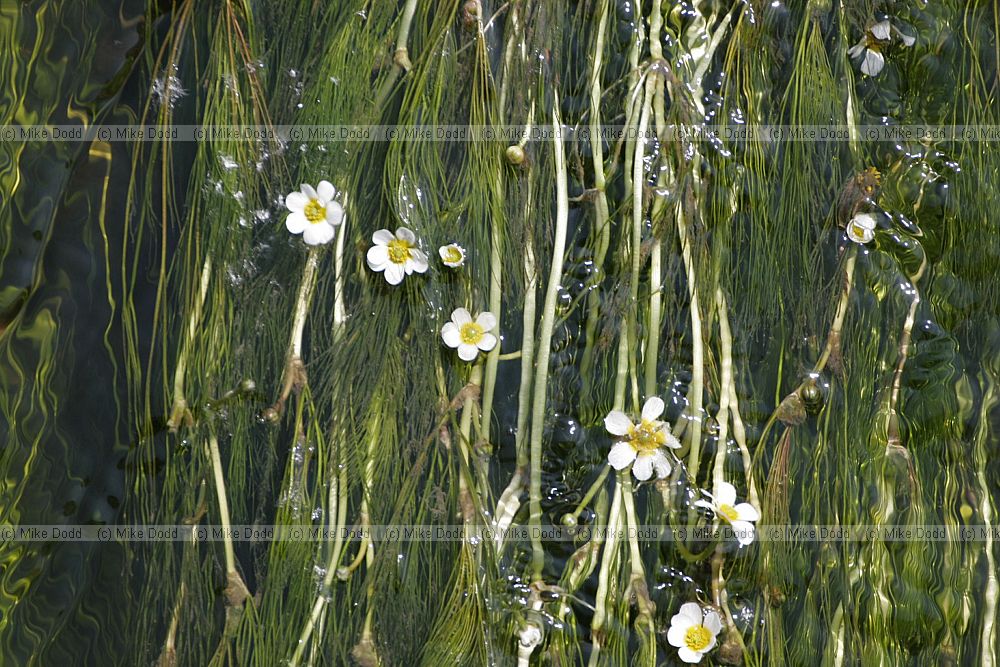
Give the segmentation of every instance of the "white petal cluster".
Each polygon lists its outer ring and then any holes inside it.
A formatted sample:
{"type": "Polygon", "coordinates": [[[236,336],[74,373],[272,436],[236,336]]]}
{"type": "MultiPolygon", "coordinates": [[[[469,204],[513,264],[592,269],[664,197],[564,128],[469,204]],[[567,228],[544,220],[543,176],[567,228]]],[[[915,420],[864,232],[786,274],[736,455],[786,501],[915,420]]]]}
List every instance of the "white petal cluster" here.
{"type": "Polygon", "coordinates": [[[497,320],[494,314],[488,311],[481,312],[474,320],[469,310],[463,308],[456,308],[451,315],[451,321],[444,325],[441,332],[442,338],[446,345],[457,350],[459,358],[465,361],[474,361],[481,351],[488,352],[494,348],[498,341],[496,336],[491,332],[497,325],[497,320]]]}
{"type": "Polygon", "coordinates": [[[862,40],[848,50],[848,54],[852,59],[860,60],[860,71],[869,76],[877,76],[885,66],[885,58],[881,50],[897,39],[902,45],[908,47],[914,45],[915,37],[905,34],[890,21],[886,19],[871,26],[862,40]]]}
{"type": "Polygon", "coordinates": [[[744,546],[751,544],[755,536],[755,530],[754,523],[760,519],[760,514],[754,506],[748,503],[737,503],[737,493],[735,487],[727,482],[723,482],[718,485],[715,496],[703,490],[702,492],[709,500],[699,500],[693,503],[697,506],[709,509],[720,519],[730,524],[740,544],[744,546]]]}
{"type": "Polygon", "coordinates": [[[704,655],[714,648],[717,642],[717,638],[722,628],[721,618],[717,612],[711,609],[702,610],[701,606],[693,601],[682,605],[678,613],[671,618],[671,625],[667,634],[667,640],[670,645],[679,648],[678,656],[684,663],[695,664],[700,662],[704,655]]]}
{"type": "Polygon", "coordinates": [[[304,242],[308,245],[322,245],[330,242],[335,237],[336,227],[344,219],[344,208],[334,200],[337,191],[329,181],[322,180],[316,188],[308,184],[301,184],[300,191],[289,193],[285,198],[285,205],[290,212],[285,221],[287,230],[293,234],[302,234],[304,242]]]}
{"type": "Polygon", "coordinates": [[[662,479],[670,474],[671,464],[666,452],[666,448],[678,448],[682,445],[671,432],[668,424],[658,419],[664,411],[664,402],[658,397],[649,397],[643,406],[639,422],[635,423],[621,411],[615,410],[609,413],[603,421],[608,432],[619,439],[608,454],[608,463],[617,470],[622,470],[631,465],[633,474],[639,481],[649,480],[655,472],[657,478],[662,479]]]}
{"type": "Polygon", "coordinates": [[[846,231],[849,239],[854,242],[860,244],[866,244],[870,242],[874,239],[874,231],[877,225],[876,219],[873,215],[866,213],[859,213],[848,222],[846,231]]]}
{"type": "Polygon", "coordinates": [[[452,243],[439,248],[439,255],[443,263],[450,268],[458,268],[464,265],[466,258],[466,250],[456,243],[452,243]]]}
{"type": "Polygon", "coordinates": [[[394,234],[386,229],[376,231],[372,236],[373,246],[368,250],[366,259],[368,267],[375,272],[381,272],[390,285],[399,285],[405,276],[415,273],[425,273],[428,268],[428,260],[426,254],[418,248],[416,236],[412,231],[404,227],[399,227],[394,234]]]}

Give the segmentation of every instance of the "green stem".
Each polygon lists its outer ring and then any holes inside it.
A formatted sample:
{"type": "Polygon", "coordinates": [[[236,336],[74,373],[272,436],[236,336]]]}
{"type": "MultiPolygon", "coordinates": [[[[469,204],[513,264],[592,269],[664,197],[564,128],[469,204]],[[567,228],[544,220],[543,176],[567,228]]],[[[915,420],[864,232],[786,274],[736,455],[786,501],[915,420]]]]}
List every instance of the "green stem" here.
{"type": "MultiPolygon", "coordinates": [[[[606,192],[606,180],[604,162],[603,143],[598,138],[591,141],[592,163],[595,175],[594,220],[593,228],[598,236],[595,247],[593,263],[595,273],[594,280],[599,281],[610,244],[611,234],[609,207],[606,192]]],[[[598,24],[593,51],[593,61],[590,94],[590,127],[591,137],[596,138],[601,136],[601,116],[600,112],[602,95],[601,78],[603,71],[603,54],[608,14],[608,0],[602,0],[597,8],[598,24]]],[[[593,382],[592,371],[596,334],[600,316],[601,293],[599,289],[589,290],[587,298],[587,312],[585,328],[585,346],[581,361],[581,375],[585,382],[593,382]]]]}
{"type": "MultiPolygon", "coordinates": [[[[512,478],[498,500],[494,523],[497,529],[497,549],[501,549],[503,532],[511,525],[513,518],[520,506],[520,495],[523,489],[525,475],[530,466],[530,457],[528,430],[529,415],[532,386],[536,308],[536,295],[538,276],[535,264],[533,240],[529,232],[525,239],[525,292],[522,313],[521,371],[518,399],[518,412],[515,436],[516,463],[517,467],[512,478]]],[[[532,203],[530,183],[527,189],[525,212],[529,211],[532,203]]]]}
{"type": "Polygon", "coordinates": [[[631,474],[626,471],[617,473],[618,482],[615,487],[614,496],[608,518],[607,529],[608,540],[605,544],[598,575],[598,587],[595,599],[595,608],[591,625],[592,645],[592,651],[589,662],[589,667],[596,667],[601,649],[604,643],[604,625],[606,620],[609,597],[611,572],[616,562],[621,535],[622,519],[621,512],[622,508],[621,485],[621,476],[631,474]]]}
{"type": "Polygon", "coordinates": [[[250,594],[238,571],[234,549],[231,537],[231,523],[222,463],[218,442],[214,433],[210,433],[207,447],[212,468],[220,516],[220,522],[223,530],[224,540],[224,554],[227,577],[226,597],[228,606],[233,607],[239,607],[250,594]]]}
{"type": "Polygon", "coordinates": [[[271,409],[274,418],[283,411],[285,402],[295,386],[304,383],[304,369],[302,361],[302,343],[305,323],[309,312],[316,283],[318,262],[322,246],[310,248],[299,287],[294,308],[292,327],[281,384],[282,388],[278,399],[271,409]]]}
{"type": "MultiPolygon", "coordinates": [[[[639,287],[642,258],[642,234],[645,223],[643,200],[645,195],[645,135],[649,126],[656,81],[656,77],[646,75],[637,139],[634,148],[632,178],[632,219],[631,254],[630,303],[637,306],[639,302],[639,287]]],[[[650,317],[647,328],[648,332],[646,351],[645,384],[647,398],[655,394],[656,380],[656,358],[655,347],[658,343],[659,293],[656,287],[658,280],[654,282],[653,272],[659,273],[659,259],[657,255],[657,266],[650,269],[650,285],[652,291],[650,301],[650,317]],[[654,320],[654,299],[656,311],[654,320]]],[[[629,327],[632,337],[638,333],[638,317],[636,313],[629,327]]],[[[633,396],[634,402],[638,408],[638,397],[633,396]]]]}
{"type": "Polygon", "coordinates": [[[845,282],[832,325],[823,351],[813,370],[813,374],[819,374],[824,370],[835,348],[839,353],[841,333],[846,316],[853,283],[853,276],[856,259],[856,247],[851,245],[845,263],[845,282]]]}
{"type": "Polygon", "coordinates": [[[632,482],[629,474],[624,474],[619,477],[626,516],[626,525],[630,557],[630,588],[635,598],[638,611],[634,623],[637,633],[640,637],[640,655],[649,659],[651,665],[656,665],[655,634],[654,620],[655,606],[649,597],[641,550],[638,540],[638,532],[640,525],[634,503],[632,482]]]}
{"type": "Polygon", "coordinates": [[[611,469],[610,464],[605,464],[600,474],[577,505],[573,512],[568,514],[564,515],[562,520],[564,525],[576,525],[580,515],[596,494],[598,490],[602,488],[611,469]]]}
{"type": "MultiPolygon", "coordinates": [[[[753,506],[760,509],[759,499],[752,471],[752,461],[746,441],[745,427],[739,413],[732,352],[733,348],[733,339],[728,317],[727,301],[721,289],[717,288],[716,294],[720,333],[721,355],[723,372],[719,416],[720,426],[723,422],[723,416],[731,417],[733,424],[733,436],[740,450],[746,480],[748,487],[748,499],[753,506]]],[[[722,448],[722,437],[720,433],[720,448],[722,448]]]]}
{"type": "Polygon", "coordinates": [[[693,263],[693,256],[687,223],[682,206],[678,202],[677,209],[677,227],[686,271],[690,302],[690,314],[692,338],[692,378],[689,389],[687,410],[690,429],[686,431],[690,447],[688,458],[688,473],[692,480],[697,480],[700,458],[703,404],[704,370],[704,342],[697,285],[697,276],[693,263]]]}
{"type": "MultiPolygon", "coordinates": [[[[479,470],[476,460],[477,456],[472,447],[472,426],[473,416],[476,410],[476,397],[473,392],[468,392],[463,405],[459,428],[459,449],[461,457],[470,470],[479,470]]],[[[459,474],[459,496],[467,501],[461,503],[463,510],[463,521],[467,524],[473,521],[475,517],[471,515],[471,508],[475,506],[471,501],[470,489],[465,474],[459,474]]],[[[477,361],[471,370],[468,385],[480,387],[482,382],[483,372],[483,365],[481,361],[477,361]]]]}
{"type": "Polygon", "coordinates": [[[202,319],[203,310],[211,277],[212,259],[209,254],[203,264],[199,286],[199,290],[189,317],[181,352],[178,358],[173,380],[173,404],[167,424],[168,430],[174,432],[186,418],[191,418],[184,392],[184,385],[187,362],[193,342],[202,319]]]}
{"type": "Polygon", "coordinates": [[[557,200],[551,265],[539,331],[539,342],[533,393],[533,404],[531,424],[531,450],[530,454],[531,472],[529,496],[530,500],[529,515],[532,527],[532,541],[531,581],[541,581],[545,557],[538,531],[541,521],[541,483],[542,453],[547,385],[551,344],[566,243],[568,218],[568,188],[564,149],[562,142],[558,92],[554,91],[552,111],[554,164],[557,200]]]}
{"type": "Polygon", "coordinates": [[[340,466],[343,470],[336,476],[331,477],[329,496],[328,527],[335,540],[330,547],[326,564],[326,570],[320,592],[317,596],[305,625],[300,633],[293,655],[289,662],[289,667],[297,667],[300,663],[306,647],[316,625],[319,621],[328,601],[327,592],[332,584],[337,570],[336,564],[339,560],[342,541],[341,537],[343,524],[346,519],[346,481],[344,467],[340,466]]]}
{"type": "Polygon", "coordinates": [[[375,108],[381,110],[387,97],[398,79],[412,68],[412,64],[409,58],[407,46],[412,23],[417,4],[416,0],[408,0],[402,11],[393,58],[393,67],[389,76],[380,87],[375,108]]]}

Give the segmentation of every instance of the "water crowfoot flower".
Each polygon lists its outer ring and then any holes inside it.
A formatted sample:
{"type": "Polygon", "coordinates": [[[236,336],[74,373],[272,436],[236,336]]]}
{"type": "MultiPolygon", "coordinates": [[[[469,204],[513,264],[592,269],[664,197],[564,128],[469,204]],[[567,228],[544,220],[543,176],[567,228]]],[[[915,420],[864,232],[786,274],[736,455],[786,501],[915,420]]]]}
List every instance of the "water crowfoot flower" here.
{"type": "Polygon", "coordinates": [[[870,242],[874,239],[874,231],[877,225],[875,217],[867,213],[861,213],[854,216],[847,224],[847,235],[850,240],[860,244],[866,244],[870,242]]]}
{"type": "Polygon", "coordinates": [[[672,617],[667,636],[669,644],[679,649],[678,655],[683,662],[691,664],[699,663],[704,655],[715,647],[718,635],[722,628],[721,618],[717,612],[711,609],[703,611],[699,604],[692,602],[683,604],[678,613],[672,617]]]}
{"type": "Polygon", "coordinates": [[[344,215],[343,206],[334,200],[336,189],[329,181],[324,180],[314,189],[310,184],[301,184],[300,191],[288,194],[285,199],[285,204],[290,213],[286,218],[286,227],[291,234],[302,234],[304,242],[309,245],[322,245],[331,241],[335,236],[335,228],[342,222],[344,215]]]}
{"type": "Polygon", "coordinates": [[[671,465],[664,448],[678,448],[682,445],[671,432],[667,423],[657,419],[664,411],[664,402],[658,397],[654,396],[647,399],[642,409],[640,421],[634,424],[622,411],[614,410],[607,415],[604,421],[607,431],[620,439],[611,449],[608,455],[608,461],[611,466],[620,471],[631,465],[633,474],[639,481],[649,480],[655,472],[658,479],[664,479],[671,472],[671,465]]]}
{"type": "Polygon", "coordinates": [[[439,247],[439,254],[443,263],[450,268],[458,268],[465,264],[466,254],[464,249],[457,244],[453,243],[439,247]]]}
{"type": "Polygon", "coordinates": [[[726,482],[721,482],[718,487],[716,496],[703,490],[702,493],[711,500],[699,500],[693,503],[697,506],[709,509],[719,518],[730,524],[740,544],[746,546],[753,542],[755,534],[753,522],[759,520],[760,515],[757,509],[748,503],[736,503],[737,494],[734,486],[726,482]]]}
{"type": "Polygon", "coordinates": [[[428,263],[427,256],[417,248],[417,242],[416,237],[412,231],[404,227],[399,227],[394,235],[387,229],[377,230],[372,237],[374,245],[368,250],[366,259],[369,268],[375,272],[383,272],[387,282],[392,285],[398,285],[406,275],[413,273],[423,273],[427,271],[428,263]]]}
{"type": "Polygon", "coordinates": [[[881,51],[890,44],[895,35],[905,47],[912,46],[915,41],[915,37],[905,34],[888,20],[883,20],[870,27],[862,40],[848,50],[848,55],[853,59],[861,58],[860,71],[869,76],[875,76],[879,74],[885,65],[885,58],[881,51]]]}
{"type": "Polygon", "coordinates": [[[473,361],[478,355],[480,351],[489,352],[497,345],[497,337],[489,332],[495,328],[497,323],[495,315],[487,310],[474,319],[466,308],[456,308],[451,315],[451,321],[445,324],[442,329],[441,334],[445,344],[452,348],[457,349],[459,358],[465,361],[473,361]]]}

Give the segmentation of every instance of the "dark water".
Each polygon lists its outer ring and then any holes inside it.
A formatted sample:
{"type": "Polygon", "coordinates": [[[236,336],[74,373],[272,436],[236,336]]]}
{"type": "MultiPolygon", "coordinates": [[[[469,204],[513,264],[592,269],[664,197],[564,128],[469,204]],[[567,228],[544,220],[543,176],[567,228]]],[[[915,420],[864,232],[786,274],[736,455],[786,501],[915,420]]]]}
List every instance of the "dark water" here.
{"type": "MultiPolygon", "coordinates": [[[[4,525],[114,523],[125,494],[124,457],[130,436],[122,406],[126,396],[117,371],[121,361],[108,342],[115,334],[104,284],[120,280],[113,271],[126,229],[123,203],[131,166],[126,145],[68,142],[27,142],[0,145],[1,216],[0,295],[3,450],[0,463],[5,479],[2,508],[4,525]]],[[[143,39],[143,3],[71,2],[4,2],[0,8],[0,30],[4,45],[0,109],[4,124],[90,125],[96,122],[132,122],[137,89],[128,82],[143,39]]],[[[110,664],[122,645],[123,569],[129,565],[119,544],[54,543],[4,545],[0,605],[0,652],[4,664],[110,664]]]]}

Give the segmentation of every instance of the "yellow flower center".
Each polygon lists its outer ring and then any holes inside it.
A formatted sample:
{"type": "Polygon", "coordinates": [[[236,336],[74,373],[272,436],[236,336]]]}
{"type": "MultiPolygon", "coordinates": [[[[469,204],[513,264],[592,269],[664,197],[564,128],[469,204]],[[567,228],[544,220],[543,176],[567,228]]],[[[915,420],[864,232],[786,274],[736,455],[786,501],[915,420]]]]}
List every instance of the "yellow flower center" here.
{"type": "Polygon", "coordinates": [[[388,256],[390,261],[396,264],[403,264],[411,257],[410,246],[408,242],[403,239],[394,238],[393,240],[389,241],[387,245],[388,249],[388,256]]]}
{"type": "Polygon", "coordinates": [[[449,263],[457,263],[461,262],[463,258],[460,250],[457,247],[451,246],[446,248],[445,253],[445,261],[449,263]]]}
{"type": "Polygon", "coordinates": [[[649,452],[658,449],[666,444],[666,433],[664,432],[662,424],[651,422],[644,419],[637,425],[630,426],[628,438],[633,448],[640,452],[649,452]]]}
{"type": "Polygon", "coordinates": [[[462,343],[476,345],[483,338],[484,332],[483,328],[475,322],[468,322],[460,326],[460,336],[462,343]]]}
{"type": "Polygon", "coordinates": [[[859,238],[864,238],[866,234],[866,230],[856,223],[852,223],[851,227],[854,235],[859,238]]]}
{"type": "Polygon", "coordinates": [[[316,199],[311,199],[308,204],[304,207],[303,213],[305,217],[310,223],[315,224],[325,221],[326,217],[326,207],[316,199]]]}
{"type": "Polygon", "coordinates": [[[725,518],[727,521],[732,522],[739,519],[739,514],[733,506],[728,504],[720,504],[718,507],[718,514],[725,518]]]}
{"type": "Polygon", "coordinates": [[[687,648],[693,651],[699,652],[703,651],[709,646],[712,639],[712,632],[703,625],[693,625],[685,633],[684,641],[687,648]]]}

